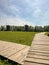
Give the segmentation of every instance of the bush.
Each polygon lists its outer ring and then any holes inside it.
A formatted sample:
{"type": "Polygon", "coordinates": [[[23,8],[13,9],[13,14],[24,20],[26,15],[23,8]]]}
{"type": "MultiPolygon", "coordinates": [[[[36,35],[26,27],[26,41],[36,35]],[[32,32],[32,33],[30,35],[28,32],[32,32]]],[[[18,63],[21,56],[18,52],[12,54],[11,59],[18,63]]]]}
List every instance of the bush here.
{"type": "Polygon", "coordinates": [[[48,35],[49,37],[49,34],[48,35]]]}

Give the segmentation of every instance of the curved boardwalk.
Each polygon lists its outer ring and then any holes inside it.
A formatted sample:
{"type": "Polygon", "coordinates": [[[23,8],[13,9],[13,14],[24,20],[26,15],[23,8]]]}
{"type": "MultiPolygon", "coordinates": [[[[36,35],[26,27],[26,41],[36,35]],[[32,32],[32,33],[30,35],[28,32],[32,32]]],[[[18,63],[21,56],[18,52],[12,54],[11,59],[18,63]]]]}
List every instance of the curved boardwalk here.
{"type": "Polygon", "coordinates": [[[49,65],[49,37],[45,35],[43,34],[45,33],[40,33],[35,35],[34,41],[33,41],[29,51],[26,59],[24,63],[24,65],[49,65]]]}
{"type": "Polygon", "coordinates": [[[25,45],[18,44],[10,42],[0,41],[0,55],[13,61],[18,63],[23,64],[26,57],[28,51],[30,47],[25,45]]]}

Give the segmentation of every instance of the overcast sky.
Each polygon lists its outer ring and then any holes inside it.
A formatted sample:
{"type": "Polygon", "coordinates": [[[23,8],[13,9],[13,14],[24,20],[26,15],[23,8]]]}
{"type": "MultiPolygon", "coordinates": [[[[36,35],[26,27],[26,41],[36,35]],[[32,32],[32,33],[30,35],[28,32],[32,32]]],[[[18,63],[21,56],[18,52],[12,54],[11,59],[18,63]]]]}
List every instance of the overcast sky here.
{"type": "Polygon", "coordinates": [[[33,25],[43,25],[41,26],[45,25],[49,25],[49,0],[0,0],[0,25],[7,25],[5,24],[14,25],[26,25],[24,24],[33,25]]]}

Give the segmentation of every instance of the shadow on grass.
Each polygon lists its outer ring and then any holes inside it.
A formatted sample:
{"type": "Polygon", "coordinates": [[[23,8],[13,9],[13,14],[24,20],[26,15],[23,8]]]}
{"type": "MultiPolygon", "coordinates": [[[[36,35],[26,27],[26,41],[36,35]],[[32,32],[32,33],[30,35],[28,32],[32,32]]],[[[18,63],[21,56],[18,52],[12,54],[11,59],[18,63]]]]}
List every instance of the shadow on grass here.
{"type": "Polygon", "coordinates": [[[0,55],[0,61],[1,65],[22,65],[18,63],[11,60],[0,55]]]}

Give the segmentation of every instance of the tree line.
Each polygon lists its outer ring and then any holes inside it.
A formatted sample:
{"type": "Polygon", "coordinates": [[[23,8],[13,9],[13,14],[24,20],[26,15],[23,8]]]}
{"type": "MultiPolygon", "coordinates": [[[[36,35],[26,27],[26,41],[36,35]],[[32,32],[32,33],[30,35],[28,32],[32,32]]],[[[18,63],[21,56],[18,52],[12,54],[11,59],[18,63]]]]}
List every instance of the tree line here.
{"type": "Polygon", "coordinates": [[[0,26],[0,31],[20,31],[33,32],[49,32],[49,25],[43,27],[41,26],[33,26],[35,27],[27,25],[21,26],[13,26],[7,25],[5,26],[0,26]]]}

